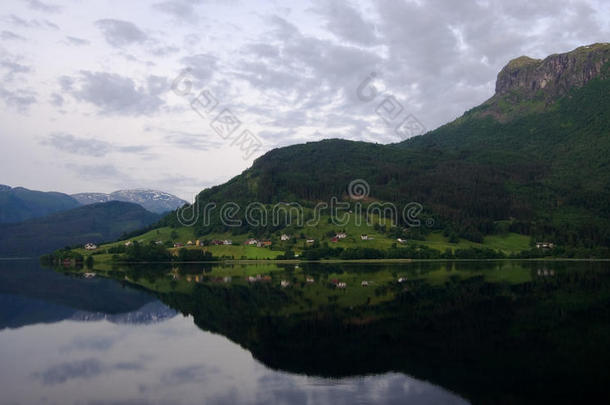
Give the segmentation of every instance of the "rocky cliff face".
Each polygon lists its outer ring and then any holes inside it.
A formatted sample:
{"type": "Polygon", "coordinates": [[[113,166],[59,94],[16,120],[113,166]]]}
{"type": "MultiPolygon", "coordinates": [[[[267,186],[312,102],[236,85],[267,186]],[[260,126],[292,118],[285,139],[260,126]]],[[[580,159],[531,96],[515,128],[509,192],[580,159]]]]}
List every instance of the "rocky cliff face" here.
{"type": "Polygon", "coordinates": [[[512,60],[501,70],[497,77],[495,95],[481,106],[473,111],[474,116],[483,116],[490,115],[501,121],[506,121],[518,116],[534,112],[541,112],[550,106],[559,98],[565,95],[573,88],[581,87],[594,78],[603,76],[610,77],[607,66],[610,62],[610,43],[599,43],[581,47],[567,53],[551,55],[542,60],[523,56],[512,60]]]}
{"type": "Polygon", "coordinates": [[[574,87],[580,87],[601,74],[604,64],[610,60],[610,43],[584,46],[567,53],[551,55],[543,60],[535,59],[524,56],[510,61],[498,75],[496,85],[496,94],[500,95],[515,91],[534,94],[541,90],[553,96],[561,96],[574,87]]]}

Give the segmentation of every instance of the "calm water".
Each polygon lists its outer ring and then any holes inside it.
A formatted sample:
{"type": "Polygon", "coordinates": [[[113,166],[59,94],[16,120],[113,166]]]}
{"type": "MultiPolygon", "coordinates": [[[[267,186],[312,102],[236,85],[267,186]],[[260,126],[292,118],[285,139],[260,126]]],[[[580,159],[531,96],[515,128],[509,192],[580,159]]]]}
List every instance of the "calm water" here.
{"type": "Polygon", "coordinates": [[[122,272],[111,272],[89,279],[44,268],[32,261],[0,261],[0,403],[5,404],[125,404],[213,404],[217,403],[344,404],[392,403],[431,404],[558,402],[607,394],[610,278],[605,264],[527,264],[469,263],[389,265],[346,265],[274,266],[269,281],[255,275],[269,273],[269,266],[196,267],[179,269],[134,268],[122,272]],[[348,283],[345,291],[334,286],[338,280],[348,283]],[[280,288],[280,280],[288,281],[291,286],[280,288]],[[405,276],[409,282],[397,283],[396,278],[405,276]],[[371,283],[363,288],[362,279],[371,283]]]}

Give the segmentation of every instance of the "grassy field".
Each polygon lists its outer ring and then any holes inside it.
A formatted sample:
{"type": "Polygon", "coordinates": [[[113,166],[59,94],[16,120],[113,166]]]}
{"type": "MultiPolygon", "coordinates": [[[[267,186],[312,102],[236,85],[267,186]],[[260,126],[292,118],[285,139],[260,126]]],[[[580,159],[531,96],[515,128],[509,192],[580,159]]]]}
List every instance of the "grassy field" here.
{"type": "MultiPolygon", "coordinates": [[[[377,217],[372,217],[372,222],[356,224],[356,217],[351,215],[347,224],[341,226],[337,226],[329,222],[328,217],[323,216],[318,224],[314,227],[301,227],[291,226],[262,239],[270,239],[273,243],[272,248],[261,248],[246,245],[242,243],[253,236],[248,234],[233,235],[229,232],[209,234],[202,237],[196,237],[193,228],[184,227],[180,228],[165,227],[152,230],[129,240],[145,244],[156,241],[186,243],[190,241],[194,243],[198,240],[232,240],[235,245],[210,246],[206,247],[214,256],[225,259],[255,259],[259,260],[273,259],[290,249],[299,255],[308,245],[306,239],[313,239],[320,243],[327,243],[332,247],[352,248],[359,247],[367,247],[384,250],[401,245],[397,240],[386,233],[375,229],[373,225],[374,221],[378,221],[377,217]],[[336,232],[345,232],[347,237],[336,242],[330,241],[336,232]],[[280,241],[280,235],[284,233],[290,235],[291,239],[287,241],[280,241]],[[361,240],[362,233],[368,235],[369,240],[361,240]]],[[[440,251],[473,248],[489,248],[502,251],[507,254],[514,253],[529,249],[530,240],[528,236],[511,233],[486,236],[483,243],[477,243],[461,239],[456,243],[452,243],[439,231],[428,234],[425,241],[415,240],[410,240],[409,243],[421,244],[440,251]]],[[[115,245],[124,244],[127,240],[122,240],[100,246],[104,249],[115,245]]],[[[85,255],[91,253],[81,249],[76,250],[85,255]]],[[[102,261],[107,260],[102,257],[96,258],[102,261]]]]}

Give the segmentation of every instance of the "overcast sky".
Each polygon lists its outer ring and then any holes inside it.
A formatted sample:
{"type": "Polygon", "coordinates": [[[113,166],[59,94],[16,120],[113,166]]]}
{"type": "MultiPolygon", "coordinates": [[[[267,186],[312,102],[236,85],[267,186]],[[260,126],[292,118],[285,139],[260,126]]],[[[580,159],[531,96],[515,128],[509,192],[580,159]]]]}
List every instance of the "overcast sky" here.
{"type": "Polygon", "coordinates": [[[167,1],[3,0],[0,4],[0,184],[69,193],[143,187],[171,192],[190,201],[200,189],[224,182],[249,167],[254,158],[275,147],[335,137],[383,143],[398,142],[413,132],[395,132],[394,127],[408,117],[430,130],[453,119],[492,96],[497,73],[510,59],[523,55],[539,58],[587,44],[610,41],[610,1],[531,0],[331,1],[243,1],[185,0],[167,1]],[[374,72],[375,98],[369,85],[363,87],[367,97],[357,97],[358,86],[374,72]],[[379,105],[391,95],[397,103],[392,110],[384,103],[385,120],[376,113],[379,105]],[[198,112],[190,107],[195,98],[198,112]],[[256,151],[254,141],[263,145],[256,151]]]}

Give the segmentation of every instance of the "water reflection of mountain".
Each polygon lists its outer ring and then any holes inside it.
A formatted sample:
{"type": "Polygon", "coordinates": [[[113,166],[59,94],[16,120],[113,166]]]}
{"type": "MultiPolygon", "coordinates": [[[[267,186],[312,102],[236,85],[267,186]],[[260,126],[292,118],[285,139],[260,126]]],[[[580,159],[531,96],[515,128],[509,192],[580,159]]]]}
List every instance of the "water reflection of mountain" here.
{"type": "Polygon", "coordinates": [[[0,262],[0,330],[7,327],[14,328],[36,323],[50,323],[67,319],[80,320],[105,320],[121,323],[148,323],[166,319],[175,315],[175,312],[159,302],[147,292],[123,285],[116,281],[100,278],[88,279],[66,276],[50,269],[42,268],[37,261],[4,261],[0,262]]]}
{"type": "MultiPolygon", "coordinates": [[[[246,348],[266,366],[290,372],[331,377],[340,377],[397,371],[444,386],[477,403],[575,402],[608,396],[610,350],[607,344],[610,338],[610,276],[607,264],[548,264],[539,275],[540,264],[526,263],[523,270],[530,274],[529,281],[512,283],[487,281],[482,275],[463,279],[453,277],[441,286],[415,281],[404,286],[393,301],[375,306],[343,307],[330,303],[299,313],[281,313],[281,308],[294,305],[300,294],[270,284],[242,285],[196,284],[192,294],[161,294],[160,299],[183,313],[191,314],[200,328],[224,335],[246,348]]],[[[478,272],[490,264],[473,264],[478,272]]],[[[461,263],[462,271],[473,272],[467,264],[461,263]]]]}
{"type": "Polygon", "coordinates": [[[175,317],[177,313],[175,310],[171,309],[159,301],[155,301],[145,305],[137,310],[125,313],[115,314],[111,314],[99,312],[92,313],[92,312],[77,311],[68,319],[82,321],[96,321],[105,320],[113,323],[122,324],[147,324],[159,322],[175,317]]]}

